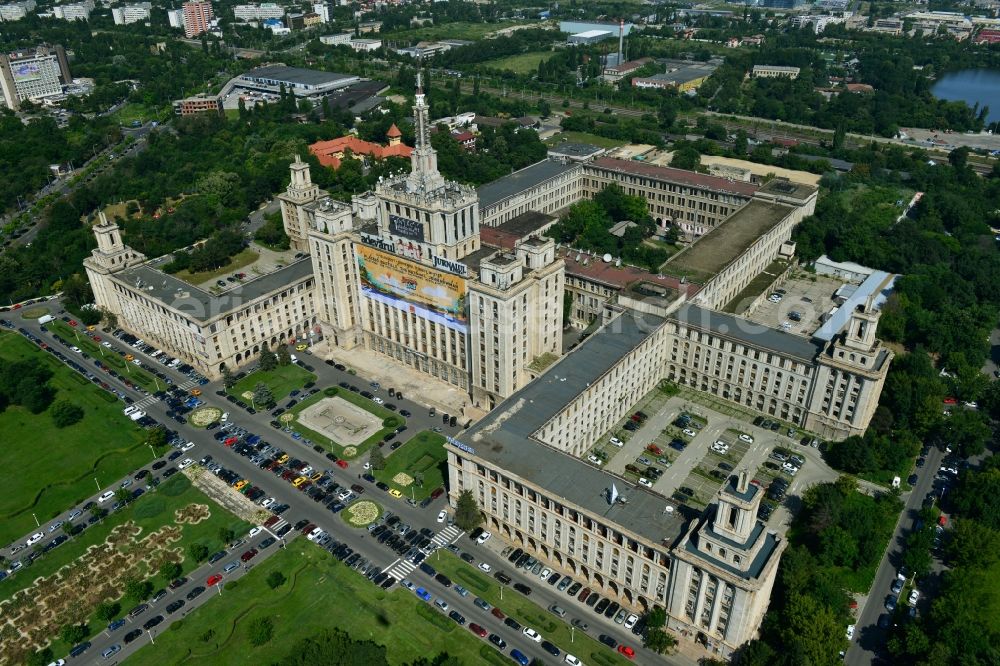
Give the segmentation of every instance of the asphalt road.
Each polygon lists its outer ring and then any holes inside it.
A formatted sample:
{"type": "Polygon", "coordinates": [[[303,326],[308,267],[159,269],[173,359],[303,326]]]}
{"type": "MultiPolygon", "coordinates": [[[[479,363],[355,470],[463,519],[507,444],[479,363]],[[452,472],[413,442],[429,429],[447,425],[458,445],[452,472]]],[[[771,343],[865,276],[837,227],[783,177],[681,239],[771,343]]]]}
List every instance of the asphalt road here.
{"type": "Polygon", "coordinates": [[[855,631],[855,639],[847,652],[845,662],[851,666],[863,666],[880,663],[890,663],[885,652],[886,631],[877,626],[878,617],[888,612],[884,607],[884,601],[890,593],[890,586],[901,563],[905,536],[912,530],[914,521],[920,512],[924,498],[932,490],[934,478],[945,454],[935,447],[931,447],[923,467],[916,470],[918,477],[917,483],[903,498],[905,505],[880,564],[865,604],[860,609],[855,631]]]}
{"type": "MultiPolygon", "coordinates": [[[[214,440],[211,432],[176,423],[165,416],[166,403],[144,397],[108,376],[103,379],[139,402],[148,415],[175,430],[196,446],[182,455],[197,460],[210,453],[215,461],[245,478],[281,502],[291,506],[281,517],[291,523],[304,519],[314,523],[373,563],[385,568],[398,562],[398,556],[369,537],[366,531],[349,529],[339,517],[269,472],[259,469],[248,460],[214,440]]],[[[591,626],[590,634],[606,633],[635,648],[640,661],[664,660],[668,663],[687,664],[682,658],[663,658],[641,648],[637,637],[535,577],[516,570],[489,548],[478,546],[463,537],[459,544],[481,561],[489,562],[495,570],[506,570],[515,581],[526,582],[536,591],[531,600],[544,609],[556,602],[569,611],[566,621],[578,616],[591,626]]],[[[507,653],[514,646],[530,657],[542,657],[554,661],[539,645],[510,629],[474,605],[474,596],[462,597],[453,590],[445,590],[416,568],[406,576],[436,596],[442,595],[450,605],[470,621],[483,620],[480,624],[501,636],[508,644],[507,653]]],[[[229,410],[231,420],[318,469],[333,467],[325,457],[267,425],[271,418],[267,413],[247,414],[214,394],[215,384],[202,386],[204,400],[229,410]]],[[[438,533],[444,526],[436,522],[437,512],[446,505],[443,496],[424,510],[393,498],[365,482],[360,482],[368,489],[365,495],[380,503],[416,529],[427,527],[438,533]]],[[[311,364],[319,376],[318,386],[334,385],[340,381],[349,381],[359,386],[366,385],[365,381],[326,365],[313,357],[296,352],[300,359],[311,364]]],[[[426,408],[405,398],[395,404],[414,413],[407,423],[410,435],[441,424],[441,419],[428,417],[426,408]]],[[[104,648],[121,641],[117,633],[111,636],[99,635],[81,662],[107,663],[100,656],[104,648]]],[[[334,467],[333,477],[340,485],[356,483],[361,472],[362,459],[345,470],[334,467]]],[[[22,326],[58,349],[65,351],[48,333],[41,331],[36,321],[13,317],[15,327],[22,326]]],[[[211,567],[201,567],[192,579],[198,582],[233,559],[228,557],[211,567]]],[[[177,385],[188,379],[168,368],[167,372],[177,385]]],[[[159,369],[163,366],[130,349],[148,365],[159,369]]],[[[120,349],[125,344],[105,333],[104,338],[120,349]]],[[[63,514],[43,526],[47,535],[50,524],[67,516],[63,514]]],[[[118,488],[123,478],[114,481],[106,488],[118,488]]],[[[170,624],[165,622],[156,628],[163,632],[170,624]]],[[[459,428],[445,428],[446,433],[456,432],[459,428]]],[[[130,653],[123,647],[121,658],[130,653]]],[[[153,617],[148,610],[142,617],[153,617]]],[[[511,588],[508,594],[519,594],[511,588]]],[[[433,555],[428,562],[433,566],[433,555]]]]}

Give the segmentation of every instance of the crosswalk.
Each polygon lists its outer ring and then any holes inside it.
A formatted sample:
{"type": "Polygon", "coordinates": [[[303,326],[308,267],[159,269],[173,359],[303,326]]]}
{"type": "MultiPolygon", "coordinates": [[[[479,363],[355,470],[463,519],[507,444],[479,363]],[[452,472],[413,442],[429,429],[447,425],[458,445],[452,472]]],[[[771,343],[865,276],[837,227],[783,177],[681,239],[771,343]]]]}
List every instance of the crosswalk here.
{"type": "Polygon", "coordinates": [[[135,402],[134,405],[140,409],[144,408],[159,401],[155,396],[146,396],[135,402]]]}
{"type": "MultiPolygon", "coordinates": [[[[384,571],[400,581],[414,571],[418,566],[408,559],[399,558],[395,561],[386,567],[384,571]]],[[[434,546],[439,548],[455,542],[460,537],[465,533],[457,527],[452,525],[438,532],[432,537],[431,542],[434,546]]]]}

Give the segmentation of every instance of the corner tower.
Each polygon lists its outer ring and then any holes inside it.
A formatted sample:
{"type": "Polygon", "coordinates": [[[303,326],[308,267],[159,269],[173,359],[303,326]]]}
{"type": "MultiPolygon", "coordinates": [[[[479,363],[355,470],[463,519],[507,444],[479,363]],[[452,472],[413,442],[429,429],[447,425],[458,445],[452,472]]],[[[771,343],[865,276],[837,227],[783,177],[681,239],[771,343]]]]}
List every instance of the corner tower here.
{"type": "Polygon", "coordinates": [[[108,220],[103,212],[99,212],[99,222],[92,228],[99,246],[92,250],[91,257],[86,258],[83,263],[95,298],[96,305],[120,316],[121,312],[111,286],[109,276],[117,272],[145,261],[146,257],[123,243],[118,225],[108,220]]]}

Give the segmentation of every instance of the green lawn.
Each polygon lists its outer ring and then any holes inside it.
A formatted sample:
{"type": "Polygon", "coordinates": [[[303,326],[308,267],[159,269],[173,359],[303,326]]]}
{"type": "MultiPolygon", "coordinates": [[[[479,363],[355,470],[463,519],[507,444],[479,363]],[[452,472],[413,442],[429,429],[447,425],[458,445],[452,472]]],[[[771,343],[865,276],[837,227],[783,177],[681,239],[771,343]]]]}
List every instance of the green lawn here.
{"type": "Polygon", "coordinates": [[[379,35],[384,39],[389,39],[394,41],[423,40],[460,39],[474,41],[481,39],[486,35],[501,29],[517,25],[514,21],[504,21],[506,22],[492,23],[453,22],[437,26],[430,26],[407,29],[379,35]]]}
{"type": "MultiPolygon", "coordinates": [[[[585,663],[594,663],[623,666],[630,663],[627,659],[610,650],[583,632],[574,631],[571,643],[570,614],[563,620],[537,605],[510,587],[501,585],[493,577],[481,572],[449,552],[438,550],[428,559],[429,564],[465,587],[473,594],[486,600],[520,622],[537,630],[545,638],[556,645],[562,650],[575,655],[585,663]],[[501,600],[501,588],[503,588],[503,599],[501,600]]],[[[581,614],[581,620],[594,625],[593,619],[581,614]]],[[[545,582],[539,579],[532,587],[545,586],[545,582]]],[[[484,616],[493,622],[492,616],[484,612],[484,616]]],[[[634,647],[641,643],[637,637],[634,647]]],[[[469,620],[478,621],[475,617],[469,620]]]]}
{"type": "MultiPolygon", "coordinates": [[[[104,541],[115,526],[132,520],[141,530],[137,538],[140,542],[146,535],[165,525],[177,525],[180,529],[180,539],[171,544],[181,552],[183,559],[180,563],[185,575],[200,565],[192,559],[188,552],[189,546],[195,543],[205,544],[211,554],[225,547],[218,535],[222,528],[230,528],[238,535],[244,535],[251,525],[227,512],[193,486],[186,476],[179,474],[163,483],[157,490],[145,494],[129,506],[109,516],[53,551],[36,560],[28,570],[0,582],[0,599],[7,599],[17,591],[31,586],[37,578],[47,577],[84,554],[89,548],[104,541]],[[196,524],[175,522],[175,511],[194,503],[209,506],[210,515],[196,524]]],[[[164,587],[170,581],[162,579],[157,572],[143,569],[137,576],[150,579],[154,590],[164,587]]],[[[56,655],[65,654],[71,646],[56,638],[51,647],[56,655]]],[[[88,623],[93,635],[104,628],[106,623],[91,615],[88,623]]],[[[136,602],[132,600],[121,600],[120,616],[127,612],[136,602]]],[[[138,547],[135,540],[130,538],[119,546],[124,551],[138,547]]],[[[88,615],[93,612],[93,605],[88,605],[82,611],[88,615]]]]}
{"type": "Polygon", "coordinates": [[[552,55],[552,51],[535,51],[487,61],[481,64],[485,67],[513,71],[514,73],[523,74],[536,73],[539,63],[545,60],[552,55]]]}
{"type": "Polygon", "coordinates": [[[199,285],[209,280],[213,280],[229,274],[253,263],[258,259],[259,255],[256,251],[251,248],[247,248],[232,257],[228,263],[220,268],[208,271],[192,273],[186,269],[178,272],[174,276],[179,279],[194,285],[199,285]]]}
{"type": "Polygon", "coordinates": [[[58,390],[56,399],[67,399],[82,407],[86,414],[83,420],[67,428],[56,429],[48,412],[35,415],[20,407],[12,406],[0,413],[0,469],[4,470],[4,492],[0,494],[0,545],[33,531],[36,526],[32,512],[41,520],[48,520],[96,491],[95,476],[103,487],[151,459],[152,454],[144,442],[144,433],[120,412],[123,404],[63,365],[50,355],[16,334],[0,334],[0,357],[11,360],[35,357],[55,372],[49,384],[58,390]]]}
{"type": "Polygon", "coordinates": [[[302,401],[286,413],[292,415],[293,420],[289,425],[314,443],[322,446],[342,458],[351,459],[359,457],[378,442],[382,440],[384,436],[406,422],[405,418],[351,391],[337,387],[333,387],[317,393],[302,401]],[[355,451],[351,456],[345,455],[345,447],[321,434],[304,426],[297,421],[297,416],[301,411],[322,399],[335,396],[339,397],[356,405],[373,414],[383,421],[388,418],[393,418],[399,423],[391,428],[384,428],[379,431],[360,444],[354,447],[355,451]]]}
{"type": "Polygon", "coordinates": [[[306,383],[313,382],[317,379],[316,375],[295,364],[290,364],[286,366],[279,366],[269,372],[261,370],[249,374],[234,385],[228,392],[232,395],[243,399],[242,394],[246,392],[252,392],[257,383],[262,382],[270,388],[275,400],[279,401],[288,395],[293,389],[301,389],[306,383]]]}
{"type": "Polygon", "coordinates": [[[373,472],[376,478],[397,489],[406,496],[418,500],[426,498],[434,489],[444,485],[444,479],[447,455],[443,447],[445,437],[437,433],[424,431],[417,434],[396,451],[391,453],[386,459],[386,469],[373,472]],[[424,479],[421,487],[413,483],[405,485],[394,482],[392,478],[399,473],[404,473],[413,478],[416,473],[422,473],[424,479]]]}
{"type": "MultiPolygon", "coordinates": [[[[76,346],[91,357],[90,359],[75,359],[96,374],[100,372],[93,362],[98,360],[128,380],[152,393],[158,390],[165,388],[164,384],[159,382],[147,371],[126,360],[116,352],[105,348],[87,336],[85,327],[81,325],[77,327],[72,327],[60,320],[55,320],[45,325],[48,330],[59,335],[70,345],[76,346]]],[[[74,354],[61,350],[70,355],[74,354]]]]}
{"type": "Polygon", "coordinates": [[[613,148],[626,145],[626,141],[617,140],[583,132],[568,131],[557,134],[546,140],[545,143],[551,146],[566,142],[573,143],[585,143],[595,145],[602,148],[613,148]]]}
{"type": "Polygon", "coordinates": [[[252,652],[252,663],[275,663],[281,661],[298,641],[335,626],[357,639],[368,639],[385,646],[390,664],[402,664],[446,652],[462,664],[476,664],[482,661],[480,650],[484,643],[400,586],[386,592],[343,565],[328,553],[303,539],[296,539],[283,551],[272,555],[225,592],[220,599],[213,598],[192,615],[156,637],[156,645],[147,645],[129,658],[137,665],[192,664],[243,666],[252,652]],[[274,638],[263,646],[251,647],[248,638],[248,625],[255,619],[268,616],[274,624],[274,638]],[[274,591],[265,582],[267,575],[277,569],[289,579],[274,591]]]}

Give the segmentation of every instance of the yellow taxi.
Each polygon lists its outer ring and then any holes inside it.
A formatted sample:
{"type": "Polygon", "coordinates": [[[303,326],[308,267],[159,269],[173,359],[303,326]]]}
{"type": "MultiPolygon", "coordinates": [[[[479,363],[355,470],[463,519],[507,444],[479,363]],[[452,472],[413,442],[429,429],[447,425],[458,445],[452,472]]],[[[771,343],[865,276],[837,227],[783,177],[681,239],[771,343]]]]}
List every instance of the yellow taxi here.
{"type": "Polygon", "coordinates": [[[308,348],[308,344],[302,343],[297,345],[296,345],[295,349],[300,352],[304,351],[308,348]]]}
{"type": "Polygon", "coordinates": [[[305,476],[300,476],[295,479],[292,483],[293,487],[299,488],[309,480],[305,476]]]}
{"type": "Polygon", "coordinates": [[[130,354],[127,354],[123,357],[128,361],[132,361],[134,360],[134,356],[130,354]]]}
{"type": "Polygon", "coordinates": [[[393,497],[398,499],[402,497],[402,493],[398,490],[393,488],[389,490],[389,494],[393,497]]]}
{"type": "Polygon", "coordinates": [[[200,389],[194,388],[196,389],[191,389],[190,394],[193,396],[199,396],[203,393],[200,389]]]}
{"type": "Polygon", "coordinates": [[[248,480],[239,480],[234,486],[235,490],[240,491],[249,483],[248,480]]]}
{"type": "Polygon", "coordinates": [[[323,472],[316,472],[311,475],[310,480],[314,482],[319,480],[323,476],[323,472]]]}
{"type": "Polygon", "coordinates": [[[285,464],[289,459],[289,455],[287,454],[283,454],[278,458],[277,462],[280,464],[285,464]]]}
{"type": "Polygon", "coordinates": [[[92,331],[91,332],[96,330],[96,326],[94,325],[89,325],[86,327],[88,331],[92,331]]]}

